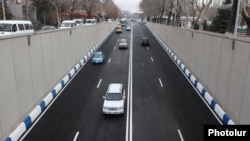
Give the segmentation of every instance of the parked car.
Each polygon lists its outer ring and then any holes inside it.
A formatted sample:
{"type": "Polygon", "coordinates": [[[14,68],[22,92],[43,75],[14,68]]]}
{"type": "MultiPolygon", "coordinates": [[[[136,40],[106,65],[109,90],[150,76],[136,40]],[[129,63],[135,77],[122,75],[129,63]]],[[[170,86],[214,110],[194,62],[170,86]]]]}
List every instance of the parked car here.
{"type": "Polygon", "coordinates": [[[107,22],[112,22],[112,19],[108,19],[107,22]]]}
{"type": "Polygon", "coordinates": [[[96,19],[86,19],[85,24],[86,26],[90,25],[94,25],[98,23],[97,22],[96,19]]]}
{"type": "Polygon", "coordinates": [[[21,20],[0,20],[0,36],[12,35],[23,34],[30,33],[34,33],[34,30],[33,25],[31,21],[21,20]]]}
{"type": "Polygon", "coordinates": [[[76,26],[77,26],[79,27],[84,26],[84,20],[82,19],[72,19],[76,22],[76,26]]]}
{"type": "Polygon", "coordinates": [[[126,93],[123,84],[119,83],[110,83],[109,85],[106,93],[104,97],[103,95],[104,103],[103,101],[103,106],[102,110],[104,114],[124,114],[126,93]]]}
{"type": "Polygon", "coordinates": [[[142,37],[141,45],[144,46],[149,46],[149,41],[148,37],[142,37]]]}
{"type": "Polygon", "coordinates": [[[100,64],[104,62],[105,60],[105,56],[103,52],[102,51],[98,51],[96,52],[95,52],[92,58],[92,63],[95,64],[100,64]]]}
{"type": "Polygon", "coordinates": [[[46,26],[42,26],[40,30],[52,30],[57,29],[53,26],[47,25],[46,26]]]}
{"type": "Polygon", "coordinates": [[[119,42],[118,47],[119,45],[119,49],[127,49],[128,47],[128,43],[126,39],[124,38],[122,39],[120,39],[119,42]]]}
{"type": "Polygon", "coordinates": [[[66,21],[62,21],[62,23],[60,27],[60,29],[71,28],[75,27],[76,25],[76,21],[72,20],[64,20],[66,21]]]}

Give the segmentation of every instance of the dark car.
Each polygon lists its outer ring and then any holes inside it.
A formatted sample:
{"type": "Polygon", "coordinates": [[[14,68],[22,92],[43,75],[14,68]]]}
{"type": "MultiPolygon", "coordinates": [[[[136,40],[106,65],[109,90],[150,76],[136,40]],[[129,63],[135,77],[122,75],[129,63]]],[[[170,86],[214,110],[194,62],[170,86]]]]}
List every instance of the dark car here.
{"type": "Polygon", "coordinates": [[[149,41],[148,37],[143,37],[142,40],[141,45],[144,46],[149,46],[149,41]]]}

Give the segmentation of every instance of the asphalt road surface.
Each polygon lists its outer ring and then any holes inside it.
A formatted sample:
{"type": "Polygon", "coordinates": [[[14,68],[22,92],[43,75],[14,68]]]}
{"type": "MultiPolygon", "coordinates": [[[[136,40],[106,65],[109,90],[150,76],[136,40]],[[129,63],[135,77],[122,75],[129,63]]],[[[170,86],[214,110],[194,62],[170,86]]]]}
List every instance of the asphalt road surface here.
{"type": "Polygon", "coordinates": [[[143,23],[132,23],[132,30],[127,32],[124,27],[122,34],[112,33],[99,49],[104,52],[106,59],[103,64],[93,65],[90,60],[78,73],[71,82],[60,94],[53,103],[47,110],[21,139],[24,141],[203,141],[203,124],[221,124],[218,120],[184,76],[156,41],[143,23]],[[126,111],[124,115],[119,116],[105,116],[102,112],[103,96],[107,90],[108,84],[114,82],[123,83],[127,92],[126,97],[126,111]],[[118,40],[125,37],[129,42],[129,49],[118,49],[118,40]],[[143,36],[149,37],[150,46],[141,46],[140,42],[143,36]]]}

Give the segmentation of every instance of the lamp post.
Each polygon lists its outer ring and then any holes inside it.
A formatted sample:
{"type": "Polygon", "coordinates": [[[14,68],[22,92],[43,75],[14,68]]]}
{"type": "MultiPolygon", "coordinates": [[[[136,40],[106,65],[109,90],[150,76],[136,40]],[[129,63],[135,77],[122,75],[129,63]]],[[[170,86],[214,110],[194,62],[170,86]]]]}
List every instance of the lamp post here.
{"type": "Polygon", "coordinates": [[[0,0],[2,1],[2,6],[3,16],[3,20],[6,20],[5,11],[4,0],[0,0]]]}

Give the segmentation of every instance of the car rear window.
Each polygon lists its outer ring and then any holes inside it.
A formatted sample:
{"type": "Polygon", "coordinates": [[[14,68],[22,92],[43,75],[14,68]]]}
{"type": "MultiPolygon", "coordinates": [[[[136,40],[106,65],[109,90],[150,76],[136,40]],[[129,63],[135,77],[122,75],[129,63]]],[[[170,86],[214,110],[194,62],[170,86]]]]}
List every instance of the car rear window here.
{"type": "Polygon", "coordinates": [[[107,93],[106,98],[106,100],[122,100],[122,96],[121,93],[107,93]]]}

